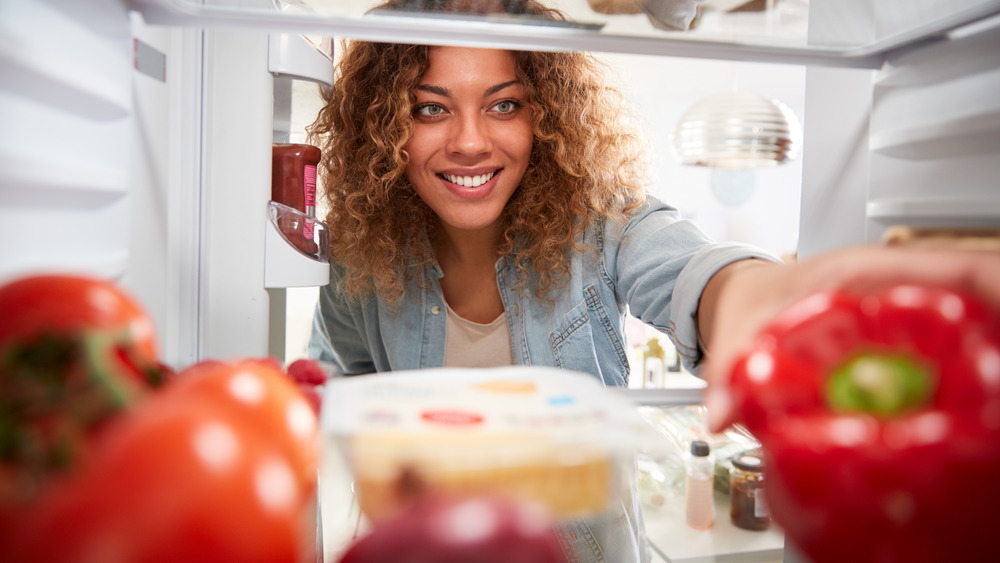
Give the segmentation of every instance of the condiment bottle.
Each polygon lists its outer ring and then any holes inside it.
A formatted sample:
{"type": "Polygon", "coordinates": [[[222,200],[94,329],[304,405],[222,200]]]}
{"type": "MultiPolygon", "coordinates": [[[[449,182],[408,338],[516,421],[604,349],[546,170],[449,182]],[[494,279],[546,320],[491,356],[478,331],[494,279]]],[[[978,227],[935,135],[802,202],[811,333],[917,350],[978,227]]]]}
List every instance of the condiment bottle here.
{"type": "Polygon", "coordinates": [[[289,217],[285,220],[301,225],[296,236],[289,232],[284,233],[291,243],[307,254],[313,254],[317,251],[314,236],[316,209],[316,185],[317,167],[321,157],[321,150],[313,145],[303,144],[273,143],[272,148],[272,167],[271,200],[295,209],[302,213],[304,217],[289,217]]]}
{"type": "Polygon", "coordinates": [[[663,378],[664,374],[664,365],[665,353],[661,346],[658,338],[652,337],[646,343],[644,347],[644,366],[643,386],[649,388],[662,388],[664,384],[663,378]]]}
{"type": "Polygon", "coordinates": [[[764,530],[768,528],[771,520],[770,515],[764,496],[765,475],[763,458],[750,454],[742,454],[732,459],[732,468],[730,472],[731,510],[731,520],[734,525],[749,530],[764,530]]]}
{"type": "Polygon", "coordinates": [[[301,144],[275,143],[272,147],[272,200],[296,209],[311,217],[316,217],[316,180],[317,166],[321,157],[321,150],[313,145],[301,144]]]}
{"type": "Polygon", "coordinates": [[[715,512],[714,507],[714,457],[707,442],[695,439],[691,444],[691,455],[688,460],[686,470],[686,521],[689,526],[696,529],[707,529],[713,525],[715,512]]]}

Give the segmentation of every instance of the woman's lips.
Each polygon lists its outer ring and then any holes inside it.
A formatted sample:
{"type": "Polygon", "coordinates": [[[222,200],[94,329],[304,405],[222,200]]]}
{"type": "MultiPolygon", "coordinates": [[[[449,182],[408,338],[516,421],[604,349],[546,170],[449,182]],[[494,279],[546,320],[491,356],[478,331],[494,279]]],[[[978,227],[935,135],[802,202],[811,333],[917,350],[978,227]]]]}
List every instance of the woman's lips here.
{"type": "Polygon", "coordinates": [[[487,182],[496,174],[496,170],[490,171],[478,174],[455,174],[443,173],[442,175],[447,180],[453,183],[467,187],[477,187],[487,182]]]}
{"type": "Polygon", "coordinates": [[[454,174],[438,174],[447,189],[452,193],[464,199],[479,199],[488,196],[496,186],[501,170],[494,171],[476,175],[454,174]]]}

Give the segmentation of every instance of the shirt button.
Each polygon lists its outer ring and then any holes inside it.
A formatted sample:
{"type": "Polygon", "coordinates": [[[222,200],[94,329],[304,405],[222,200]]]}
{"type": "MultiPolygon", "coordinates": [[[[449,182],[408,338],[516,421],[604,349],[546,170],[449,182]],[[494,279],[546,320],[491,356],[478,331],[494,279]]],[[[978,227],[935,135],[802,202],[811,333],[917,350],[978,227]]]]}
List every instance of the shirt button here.
{"type": "Polygon", "coordinates": [[[440,307],[435,305],[436,306],[432,306],[431,309],[432,314],[436,315],[440,313],[441,309],[440,307]]]}

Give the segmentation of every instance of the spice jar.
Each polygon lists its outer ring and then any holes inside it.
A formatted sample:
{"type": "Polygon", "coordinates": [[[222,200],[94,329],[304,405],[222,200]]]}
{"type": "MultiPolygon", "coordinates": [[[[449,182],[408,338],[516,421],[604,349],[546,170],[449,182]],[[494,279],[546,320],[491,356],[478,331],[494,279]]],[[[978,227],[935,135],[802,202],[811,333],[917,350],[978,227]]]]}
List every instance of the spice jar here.
{"type": "Polygon", "coordinates": [[[768,528],[771,520],[769,511],[764,497],[765,483],[764,461],[761,457],[748,453],[733,457],[730,474],[731,512],[731,520],[734,525],[741,528],[751,530],[764,530],[768,528]]]}

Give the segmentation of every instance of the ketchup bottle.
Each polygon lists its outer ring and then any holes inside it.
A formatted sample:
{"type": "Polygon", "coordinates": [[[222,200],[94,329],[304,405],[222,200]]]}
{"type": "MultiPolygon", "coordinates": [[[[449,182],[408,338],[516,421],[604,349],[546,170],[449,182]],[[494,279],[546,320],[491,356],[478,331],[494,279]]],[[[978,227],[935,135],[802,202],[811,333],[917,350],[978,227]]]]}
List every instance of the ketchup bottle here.
{"type": "Polygon", "coordinates": [[[314,240],[314,221],[309,220],[316,217],[316,186],[317,166],[321,157],[321,150],[313,145],[300,144],[274,143],[272,147],[272,175],[271,200],[296,209],[311,219],[305,219],[302,224],[301,237],[296,233],[285,232],[286,236],[297,248],[309,254],[316,254],[317,246],[314,240]]]}

